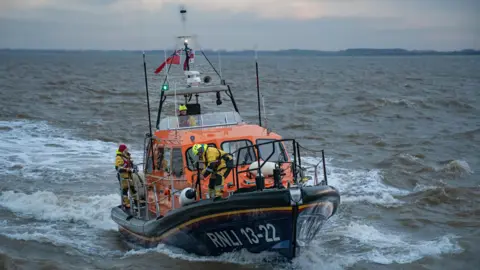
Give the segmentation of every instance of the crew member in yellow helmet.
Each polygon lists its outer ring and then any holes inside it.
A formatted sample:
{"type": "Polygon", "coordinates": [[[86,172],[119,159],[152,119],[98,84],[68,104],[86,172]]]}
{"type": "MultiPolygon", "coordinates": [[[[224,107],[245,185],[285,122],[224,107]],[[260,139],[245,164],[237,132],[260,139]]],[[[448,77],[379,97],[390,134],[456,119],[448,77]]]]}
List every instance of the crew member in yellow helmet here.
{"type": "Polygon", "coordinates": [[[179,125],[179,127],[185,127],[194,126],[196,125],[196,121],[194,117],[192,116],[187,116],[187,109],[186,105],[180,105],[178,109],[179,111],[178,119],[179,125]]]}
{"type": "Polygon", "coordinates": [[[229,154],[220,149],[210,146],[206,144],[195,144],[192,148],[193,155],[199,155],[199,160],[204,162],[205,166],[200,175],[204,178],[211,174],[211,175],[208,187],[208,193],[210,198],[221,197],[223,194],[224,180],[229,174],[231,170],[234,166],[233,161],[233,157],[229,154]]]}

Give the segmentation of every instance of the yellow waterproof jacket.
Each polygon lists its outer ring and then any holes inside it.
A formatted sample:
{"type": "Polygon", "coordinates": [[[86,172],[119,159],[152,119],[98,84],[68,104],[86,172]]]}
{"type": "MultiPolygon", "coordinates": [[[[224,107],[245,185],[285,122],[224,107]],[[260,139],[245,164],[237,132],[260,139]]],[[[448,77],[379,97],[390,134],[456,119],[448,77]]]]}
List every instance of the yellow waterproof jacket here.
{"type": "Polygon", "coordinates": [[[118,173],[119,173],[121,178],[129,178],[129,174],[127,169],[132,167],[130,158],[125,155],[121,152],[117,150],[116,154],[115,163],[115,168],[118,173]]]}
{"type": "Polygon", "coordinates": [[[191,116],[179,116],[179,127],[182,127],[197,126],[195,117],[191,116]]]}
{"type": "Polygon", "coordinates": [[[202,171],[202,173],[205,177],[207,176],[211,173],[217,172],[221,170],[226,168],[226,161],[225,159],[229,160],[233,160],[230,154],[220,149],[213,147],[208,146],[207,148],[201,157],[200,156],[201,161],[205,161],[205,167],[202,171]]]}

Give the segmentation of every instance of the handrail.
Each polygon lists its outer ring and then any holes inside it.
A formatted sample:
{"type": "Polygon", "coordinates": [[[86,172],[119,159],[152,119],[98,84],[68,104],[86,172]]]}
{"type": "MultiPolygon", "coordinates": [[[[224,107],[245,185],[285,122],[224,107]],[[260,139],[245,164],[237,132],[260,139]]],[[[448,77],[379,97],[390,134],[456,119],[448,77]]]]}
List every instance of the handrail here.
{"type": "Polygon", "coordinates": [[[235,151],[237,157],[235,166],[234,183],[238,189],[240,185],[239,184],[240,179],[239,174],[241,173],[250,172],[254,170],[258,171],[257,175],[260,175],[262,167],[273,157],[277,150],[276,144],[280,144],[280,148],[285,150],[285,145],[281,144],[283,142],[291,142],[293,145],[293,160],[285,161],[274,161],[278,165],[286,163],[291,164],[292,174],[295,186],[300,183],[299,178],[304,179],[304,172],[305,168],[302,164],[300,149],[304,149],[308,151],[317,152],[322,152],[322,158],[320,162],[314,167],[315,171],[315,179],[317,179],[317,174],[318,166],[321,162],[323,166],[323,175],[324,180],[320,182],[315,181],[314,185],[328,185],[327,174],[326,169],[325,154],[323,149],[315,151],[306,148],[302,146],[294,139],[278,139],[262,143],[241,147],[235,151]],[[254,152],[258,164],[257,168],[251,169],[250,168],[241,170],[239,168],[240,154],[244,151],[248,151],[252,148],[257,150],[254,152]],[[272,144],[272,150],[269,155],[260,162],[260,155],[262,154],[259,150],[260,146],[267,145],[272,144]]]}
{"type": "MultiPolygon", "coordinates": [[[[291,171],[293,179],[295,185],[303,185],[304,175],[305,168],[302,165],[300,149],[311,150],[301,146],[295,139],[273,139],[273,140],[261,143],[244,146],[237,149],[232,155],[236,155],[236,163],[232,170],[234,190],[230,194],[240,191],[240,179],[239,174],[257,170],[257,177],[262,175],[262,169],[272,158],[280,150],[285,159],[275,161],[279,166],[275,168],[273,177],[275,182],[272,188],[279,187],[281,177],[280,173],[281,169],[281,164],[291,164],[291,171]],[[251,155],[252,151],[253,148],[255,159],[258,163],[257,168],[252,168],[242,169],[246,164],[240,164],[240,154],[247,150],[251,155]],[[265,154],[260,151],[260,147],[266,145],[272,145],[272,149],[269,153],[267,157],[260,155],[265,154]],[[293,160],[288,155],[286,142],[291,142],[293,146],[293,160]],[[302,181],[297,178],[300,176],[302,181]],[[259,161],[262,157],[262,162],[259,161]]],[[[176,190],[174,185],[176,181],[188,181],[188,179],[181,178],[177,179],[171,175],[165,176],[153,176],[157,178],[150,182],[146,181],[146,177],[150,174],[146,173],[143,185],[145,191],[146,201],[146,216],[148,219],[149,211],[149,204],[154,202],[156,215],[157,219],[161,215],[160,210],[160,202],[169,199],[171,204],[171,210],[176,208],[175,198],[182,190],[176,190]],[[157,184],[162,181],[169,181],[170,194],[162,194],[162,190],[157,190],[157,184]],[[153,200],[148,199],[148,193],[153,188],[154,196],[153,200]]],[[[197,200],[203,200],[202,191],[202,185],[200,179],[200,163],[196,162],[197,180],[193,180],[195,175],[192,175],[192,186],[197,192],[198,197],[197,200]]],[[[324,180],[319,183],[317,180],[317,172],[319,163],[313,166],[315,171],[315,178],[314,185],[328,185],[324,149],[311,152],[321,152],[322,157],[324,180]]],[[[263,189],[265,185],[255,180],[258,189],[263,189]]],[[[137,190],[137,209],[139,207],[138,188],[137,190]]],[[[129,196],[130,200],[134,199],[129,196]]]]}
{"type": "Polygon", "coordinates": [[[208,128],[212,127],[227,126],[236,125],[244,122],[243,118],[236,112],[225,112],[211,113],[195,115],[186,115],[180,117],[193,117],[200,122],[193,126],[189,126],[181,127],[179,125],[180,121],[179,120],[179,116],[168,116],[162,119],[159,126],[158,130],[174,130],[195,129],[208,128]],[[209,119],[205,119],[205,116],[216,116],[217,118],[211,120],[215,124],[203,124],[209,121],[209,119]],[[233,116],[233,119],[227,116],[230,114],[233,116]]]}

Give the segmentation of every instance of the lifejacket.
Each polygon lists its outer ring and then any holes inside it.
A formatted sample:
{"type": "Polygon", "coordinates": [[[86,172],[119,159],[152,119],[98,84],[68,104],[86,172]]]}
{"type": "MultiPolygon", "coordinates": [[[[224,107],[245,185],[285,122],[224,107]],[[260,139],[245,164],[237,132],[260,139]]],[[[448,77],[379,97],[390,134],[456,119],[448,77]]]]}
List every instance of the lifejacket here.
{"type": "Polygon", "coordinates": [[[217,172],[226,168],[233,168],[233,157],[228,153],[224,151],[214,147],[207,146],[203,154],[203,159],[205,163],[205,167],[202,172],[205,177],[209,175],[210,173],[217,172]]]}
{"type": "Polygon", "coordinates": [[[124,178],[128,178],[129,176],[127,168],[128,169],[133,167],[133,165],[129,157],[128,157],[121,152],[117,150],[116,152],[115,167],[116,170],[120,177],[124,178]]]}

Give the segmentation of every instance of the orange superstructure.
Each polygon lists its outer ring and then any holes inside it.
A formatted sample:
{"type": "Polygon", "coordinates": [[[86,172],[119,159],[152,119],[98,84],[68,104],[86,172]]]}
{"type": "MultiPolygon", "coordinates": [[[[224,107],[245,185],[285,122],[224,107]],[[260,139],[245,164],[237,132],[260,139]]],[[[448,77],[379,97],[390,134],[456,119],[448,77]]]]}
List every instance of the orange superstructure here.
{"type": "MultiPolygon", "coordinates": [[[[257,125],[252,125],[244,123],[240,123],[235,125],[219,127],[177,130],[160,130],[155,132],[153,138],[153,160],[151,149],[146,161],[154,160],[145,168],[149,172],[146,176],[148,186],[155,185],[160,206],[160,214],[164,215],[170,210],[179,204],[178,196],[173,196],[174,201],[172,205],[172,191],[179,190],[189,187],[197,189],[197,199],[205,198],[209,179],[204,179],[197,185],[197,169],[194,163],[194,158],[190,148],[196,143],[209,144],[227,151],[231,143],[240,143],[246,146],[281,139],[279,135],[257,125]]],[[[251,164],[256,161],[257,149],[251,148],[239,152],[248,156],[243,158],[244,164],[235,169],[226,179],[224,185],[224,198],[230,193],[240,189],[255,188],[255,174],[250,172],[238,173],[238,186],[235,178],[237,170],[248,170],[251,164]],[[255,151],[253,154],[248,151],[255,151]]],[[[280,166],[283,170],[284,176],[281,183],[287,188],[289,182],[293,185],[293,179],[290,164],[286,163],[280,166]]],[[[265,188],[271,188],[274,184],[272,175],[265,175],[265,188]]],[[[288,161],[289,157],[282,143],[278,149],[284,153],[284,162],[288,161]]],[[[149,192],[149,200],[153,202],[155,194],[149,192]]],[[[150,212],[155,212],[155,204],[150,204],[150,212]]],[[[281,152],[277,151],[277,156],[281,157],[281,152]]],[[[237,159],[237,155],[233,153],[234,159],[237,159]]]]}

